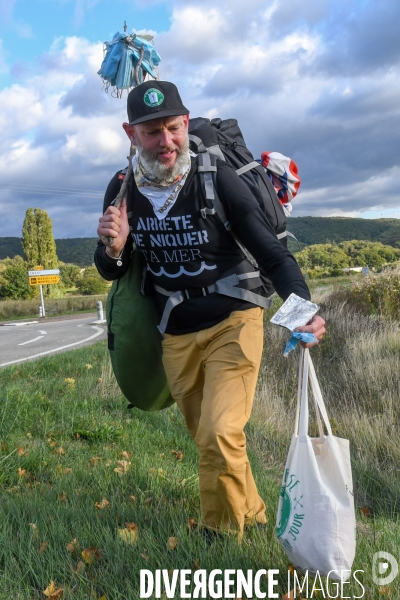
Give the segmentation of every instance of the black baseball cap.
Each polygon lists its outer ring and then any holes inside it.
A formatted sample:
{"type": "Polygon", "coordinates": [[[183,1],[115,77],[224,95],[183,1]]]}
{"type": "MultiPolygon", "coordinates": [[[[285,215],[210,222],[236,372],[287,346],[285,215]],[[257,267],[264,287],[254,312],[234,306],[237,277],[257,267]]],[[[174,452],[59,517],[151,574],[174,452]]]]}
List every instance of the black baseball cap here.
{"type": "Polygon", "coordinates": [[[153,119],[174,116],[186,115],[190,112],[183,104],[177,88],[173,83],[165,81],[149,80],[136,87],[129,93],[127,101],[127,109],[129,124],[134,125],[153,119]]]}

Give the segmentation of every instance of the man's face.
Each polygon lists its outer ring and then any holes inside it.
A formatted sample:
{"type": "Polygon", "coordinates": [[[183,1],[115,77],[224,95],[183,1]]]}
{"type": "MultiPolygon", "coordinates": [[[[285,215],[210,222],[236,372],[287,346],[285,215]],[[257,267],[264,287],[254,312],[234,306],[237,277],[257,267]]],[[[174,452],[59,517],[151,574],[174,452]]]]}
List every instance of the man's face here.
{"type": "Polygon", "coordinates": [[[168,170],[173,169],[178,158],[183,152],[187,153],[188,143],[188,127],[189,115],[181,115],[183,116],[161,118],[155,119],[132,126],[124,123],[124,128],[128,136],[144,153],[147,159],[152,159],[162,164],[168,170]]]}

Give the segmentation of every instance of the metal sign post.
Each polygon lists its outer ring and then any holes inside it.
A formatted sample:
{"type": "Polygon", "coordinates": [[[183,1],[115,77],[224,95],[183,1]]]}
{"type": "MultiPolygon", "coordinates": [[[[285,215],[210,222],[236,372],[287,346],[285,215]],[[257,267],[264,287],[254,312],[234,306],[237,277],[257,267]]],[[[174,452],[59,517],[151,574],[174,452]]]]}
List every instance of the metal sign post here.
{"type": "Polygon", "coordinates": [[[29,281],[29,285],[34,286],[39,285],[41,302],[41,317],[45,317],[45,311],[43,291],[43,284],[49,285],[59,283],[60,279],[59,275],[60,271],[59,269],[54,269],[44,270],[42,266],[37,266],[34,270],[28,271],[29,281]]]}

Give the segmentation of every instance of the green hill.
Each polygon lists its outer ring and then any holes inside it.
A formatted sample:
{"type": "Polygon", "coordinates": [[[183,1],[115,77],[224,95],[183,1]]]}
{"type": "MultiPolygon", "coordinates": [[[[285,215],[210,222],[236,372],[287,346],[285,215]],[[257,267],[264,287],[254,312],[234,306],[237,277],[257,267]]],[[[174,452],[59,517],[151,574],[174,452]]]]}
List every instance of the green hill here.
{"type": "Polygon", "coordinates": [[[94,261],[93,257],[97,244],[98,238],[69,238],[65,239],[56,239],[57,257],[62,261],[66,263],[72,263],[82,267],[92,265],[94,261]]]}
{"type": "MultiPolygon", "coordinates": [[[[299,244],[289,238],[289,247],[291,251],[296,252],[300,249],[313,244],[338,243],[351,240],[362,240],[373,241],[400,248],[400,219],[369,219],[338,217],[307,217],[288,218],[288,228],[296,237],[299,244]]],[[[56,239],[57,255],[60,260],[67,263],[73,263],[83,267],[93,263],[93,256],[97,242],[97,238],[68,238],[66,239],[56,239]]],[[[0,260],[7,257],[11,258],[18,254],[23,255],[21,243],[21,239],[17,237],[5,237],[0,239],[0,260]]]]}
{"type": "Polygon", "coordinates": [[[383,244],[396,247],[400,247],[400,219],[371,219],[336,217],[307,217],[288,218],[288,228],[296,237],[301,244],[307,245],[331,243],[338,243],[350,240],[363,240],[379,242],[383,244]]]}
{"type": "MultiPolygon", "coordinates": [[[[56,244],[57,254],[60,261],[67,263],[72,263],[84,267],[92,264],[94,252],[97,244],[97,238],[69,238],[65,239],[55,239],[56,244]]],[[[24,256],[21,243],[21,238],[15,237],[0,238],[0,260],[8,257],[12,258],[16,255],[24,256]]]]}

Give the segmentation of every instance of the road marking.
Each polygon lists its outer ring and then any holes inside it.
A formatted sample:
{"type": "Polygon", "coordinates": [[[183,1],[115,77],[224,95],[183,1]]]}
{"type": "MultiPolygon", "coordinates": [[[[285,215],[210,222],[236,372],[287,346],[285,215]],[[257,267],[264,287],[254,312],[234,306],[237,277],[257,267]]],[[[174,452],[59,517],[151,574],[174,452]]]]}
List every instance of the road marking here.
{"type": "Polygon", "coordinates": [[[47,332],[43,330],[39,330],[39,333],[42,335],[46,335],[47,333],[47,332]]]}
{"type": "Polygon", "coordinates": [[[0,367],[6,366],[17,363],[29,360],[36,358],[62,350],[71,347],[81,344],[97,337],[103,333],[105,329],[96,326],[92,326],[92,329],[97,330],[97,332],[91,336],[83,340],[53,349],[24,358],[15,360],[0,364],[0,367]]]}
{"type": "Polygon", "coordinates": [[[36,321],[31,321],[33,322],[28,322],[10,323],[4,323],[3,326],[8,327],[16,326],[20,326],[33,324],[37,324],[40,322],[36,321]]]}
{"type": "Polygon", "coordinates": [[[36,341],[43,338],[45,336],[41,335],[35,338],[22,343],[18,344],[19,346],[28,344],[36,341]]]}

